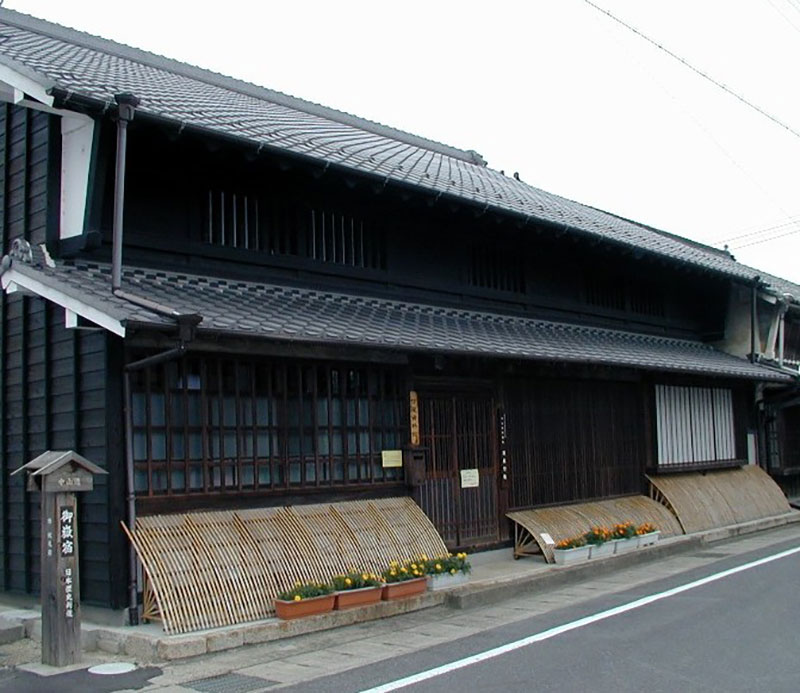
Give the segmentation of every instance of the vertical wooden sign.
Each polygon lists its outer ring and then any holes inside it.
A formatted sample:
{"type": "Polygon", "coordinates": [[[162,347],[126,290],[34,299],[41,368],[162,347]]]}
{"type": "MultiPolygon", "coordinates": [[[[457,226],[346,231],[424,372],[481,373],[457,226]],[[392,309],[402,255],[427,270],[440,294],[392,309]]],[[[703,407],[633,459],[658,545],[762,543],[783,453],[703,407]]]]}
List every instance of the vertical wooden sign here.
{"type": "Polygon", "coordinates": [[[417,392],[412,390],[409,393],[410,431],[410,439],[411,445],[416,446],[420,445],[419,414],[419,408],[417,392]]]}
{"type": "Polygon", "coordinates": [[[41,553],[42,663],[60,667],[74,664],[80,661],[81,649],[77,503],[76,492],[88,492],[93,490],[93,475],[108,473],[74,451],[55,451],[49,450],[11,473],[28,473],[27,491],[41,492],[41,553]]]}
{"type": "Polygon", "coordinates": [[[66,666],[80,661],[80,597],[78,575],[77,507],[75,494],[69,492],[49,493],[45,491],[42,495],[42,540],[43,544],[41,580],[42,600],[42,662],[54,666],[66,666]]]}

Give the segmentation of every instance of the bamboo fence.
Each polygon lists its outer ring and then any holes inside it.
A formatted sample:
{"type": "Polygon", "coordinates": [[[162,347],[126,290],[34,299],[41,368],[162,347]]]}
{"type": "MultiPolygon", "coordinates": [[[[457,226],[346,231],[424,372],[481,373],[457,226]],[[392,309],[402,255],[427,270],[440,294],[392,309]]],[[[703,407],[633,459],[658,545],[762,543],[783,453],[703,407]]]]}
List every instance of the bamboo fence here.
{"type": "Polygon", "coordinates": [[[164,631],[173,634],[267,618],[274,614],[273,599],[297,581],[328,581],[333,575],[352,570],[381,571],[391,560],[403,560],[425,554],[434,556],[448,553],[435,527],[411,498],[402,498],[258,509],[139,517],[133,535],[123,526],[142,563],[145,578],[144,617],[161,620],[164,631]]]}
{"type": "Polygon", "coordinates": [[[784,514],[791,511],[788,501],[779,487],[764,470],[754,465],[749,465],[742,468],[701,472],[691,472],[647,477],[651,485],[651,497],[668,504],[673,509],[686,534],[784,514]]]}
{"type": "Polygon", "coordinates": [[[594,526],[612,526],[617,523],[628,521],[638,524],[652,523],[661,531],[662,537],[683,534],[682,529],[676,518],[665,506],[646,496],[632,496],[621,498],[536,509],[509,512],[506,516],[514,522],[515,538],[514,554],[516,558],[541,553],[547,562],[554,563],[553,545],[546,542],[541,535],[548,534],[555,542],[584,533],[594,526]]]}

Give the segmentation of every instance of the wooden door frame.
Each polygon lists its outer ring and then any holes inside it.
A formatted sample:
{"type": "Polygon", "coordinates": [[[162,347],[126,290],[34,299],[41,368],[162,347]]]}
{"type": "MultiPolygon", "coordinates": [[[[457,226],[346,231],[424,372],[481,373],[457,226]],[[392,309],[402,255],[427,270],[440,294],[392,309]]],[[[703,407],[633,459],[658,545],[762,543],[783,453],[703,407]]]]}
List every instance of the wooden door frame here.
{"type": "Polygon", "coordinates": [[[490,463],[494,476],[496,517],[492,518],[496,527],[496,535],[490,545],[502,540],[503,534],[502,524],[507,504],[506,491],[506,483],[502,478],[502,471],[500,443],[499,418],[503,409],[498,380],[489,378],[462,378],[439,376],[428,376],[413,378],[413,388],[422,402],[428,396],[451,399],[453,433],[452,448],[449,453],[450,458],[449,472],[458,492],[453,495],[458,519],[456,533],[459,546],[463,546],[461,535],[461,490],[459,480],[459,469],[453,469],[452,464],[457,461],[457,411],[455,403],[459,395],[472,396],[485,396],[490,404],[491,413],[489,426],[491,457],[490,463]]]}

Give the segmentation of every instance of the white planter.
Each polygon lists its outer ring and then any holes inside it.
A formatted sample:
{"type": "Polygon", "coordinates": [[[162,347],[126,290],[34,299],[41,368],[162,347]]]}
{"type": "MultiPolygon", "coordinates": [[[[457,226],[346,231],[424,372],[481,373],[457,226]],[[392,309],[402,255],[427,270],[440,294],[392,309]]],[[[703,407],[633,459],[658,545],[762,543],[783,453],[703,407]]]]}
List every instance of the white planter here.
{"type": "Polygon", "coordinates": [[[646,534],[640,535],[638,536],[639,542],[638,546],[643,547],[652,545],[658,542],[660,537],[660,531],[657,531],[646,534]]]}
{"type": "Polygon", "coordinates": [[[636,550],[639,546],[639,537],[635,537],[628,539],[621,539],[615,540],[615,554],[624,554],[636,550]]]}
{"type": "Polygon", "coordinates": [[[590,556],[592,559],[609,557],[614,554],[615,546],[613,541],[609,541],[601,544],[595,544],[591,545],[591,551],[590,556]]]}
{"type": "Polygon", "coordinates": [[[438,590],[447,589],[458,586],[467,582],[468,580],[468,575],[463,572],[457,572],[455,575],[447,573],[434,575],[430,576],[429,586],[431,590],[438,590]]]}
{"type": "Polygon", "coordinates": [[[590,555],[590,545],[569,549],[554,549],[554,556],[556,564],[563,565],[567,565],[587,560],[590,555]]]}

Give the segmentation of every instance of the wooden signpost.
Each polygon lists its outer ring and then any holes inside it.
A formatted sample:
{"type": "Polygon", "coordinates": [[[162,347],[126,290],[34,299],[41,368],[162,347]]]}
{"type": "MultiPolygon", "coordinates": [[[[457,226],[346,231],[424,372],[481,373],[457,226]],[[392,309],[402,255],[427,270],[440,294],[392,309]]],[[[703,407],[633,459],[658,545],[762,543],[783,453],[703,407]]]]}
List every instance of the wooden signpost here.
{"type": "Polygon", "coordinates": [[[108,473],[73,451],[47,451],[12,473],[28,472],[27,491],[41,491],[41,594],[42,616],[42,663],[54,666],[64,666],[76,663],[80,660],[81,648],[77,507],[77,498],[75,494],[92,490],[94,475],[108,473]]]}

